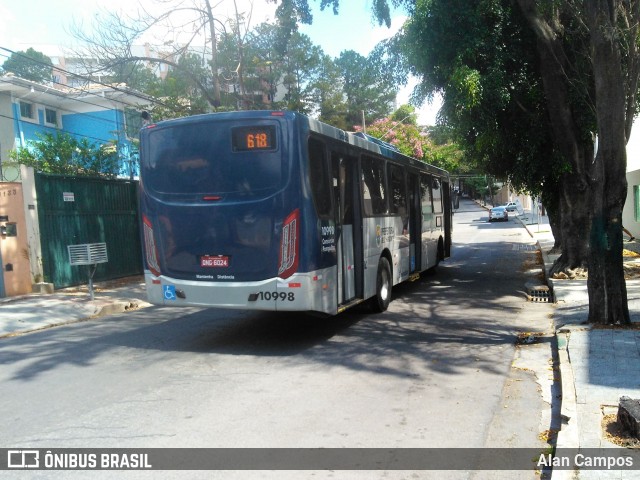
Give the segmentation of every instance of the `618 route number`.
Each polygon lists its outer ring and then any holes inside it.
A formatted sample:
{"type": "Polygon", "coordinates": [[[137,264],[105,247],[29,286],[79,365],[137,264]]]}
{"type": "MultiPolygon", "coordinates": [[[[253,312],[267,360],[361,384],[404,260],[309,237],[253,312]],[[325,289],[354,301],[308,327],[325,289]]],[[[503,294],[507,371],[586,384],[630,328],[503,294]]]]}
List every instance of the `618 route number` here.
{"type": "Polygon", "coordinates": [[[266,291],[262,291],[250,294],[248,301],[256,301],[260,300],[267,301],[288,301],[292,302],[295,301],[295,294],[292,292],[282,292],[272,291],[274,292],[266,291]]]}

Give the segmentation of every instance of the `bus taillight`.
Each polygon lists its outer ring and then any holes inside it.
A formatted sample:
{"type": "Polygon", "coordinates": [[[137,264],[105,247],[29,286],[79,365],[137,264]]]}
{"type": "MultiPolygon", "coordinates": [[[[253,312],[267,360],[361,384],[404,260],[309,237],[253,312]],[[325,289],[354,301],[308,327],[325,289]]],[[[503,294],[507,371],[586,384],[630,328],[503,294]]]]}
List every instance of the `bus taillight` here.
{"type": "Polygon", "coordinates": [[[283,223],[279,257],[278,277],[287,278],[297,271],[298,266],[299,234],[299,226],[300,212],[297,208],[287,217],[283,223]]]}
{"type": "Polygon", "coordinates": [[[152,223],[145,215],[142,216],[143,222],[144,247],[147,264],[151,272],[156,276],[161,276],[159,264],[152,223]]]}

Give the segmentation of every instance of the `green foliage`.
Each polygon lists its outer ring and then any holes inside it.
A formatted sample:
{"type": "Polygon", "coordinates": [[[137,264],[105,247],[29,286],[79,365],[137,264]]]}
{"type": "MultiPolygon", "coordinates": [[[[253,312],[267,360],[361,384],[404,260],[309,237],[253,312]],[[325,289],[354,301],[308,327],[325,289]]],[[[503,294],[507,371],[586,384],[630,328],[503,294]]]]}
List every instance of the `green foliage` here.
{"type": "Polygon", "coordinates": [[[3,63],[2,68],[5,72],[10,72],[21,78],[42,83],[52,80],[52,69],[53,65],[51,59],[42,53],[31,48],[26,51],[12,53],[10,57],[3,63]]]}
{"type": "Polygon", "coordinates": [[[420,94],[439,92],[444,97],[440,120],[451,129],[451,133],[464,151],[466,160],[478,170],[503,178],[508,178],[514,187],[537,193],[543,184],[551,189],[558,181],[557,156],[555,152],[538,63],[536,39],[515,4],[507,0],[429,0],[416,3],[412,15],[400,37],[394,42],[395,55],[404,55],[412,66],[412,73],[422,78],[420,94]]]}
{"type": "Polygon", "coordinates": [[[340,72],[334,61],[327,54],[322,57],[321,71],[315,81],[311,84],[313,99],[314,103],[318,106],[319,120],[347,131],[353,127],[347,121],[348,108],[344,97],[340,72]]]}
{"type": "Polygon", "coordinates": [[[369,59],[352,50],[342,51],[335,63],[340,71],[343,81],[343,87],[348,110],[347,117],[347,122],[353,125],[361,124],[362,112],[365,111],[365,120],[369,122],[387,115],[391,112],[392,104],[397,93],[396,85],[390,82],[388,77],[380,73],[378,66],[369,59]]]}
{"type": "Polygon", "coordinates": [[[206,84],[209,72],[202,64],[201,56],[194,54],[187,54],[178,60],[176,68],[170,69],[166,77],[162,80],[149,84],[149,88],[144,92],[160,99],[159,103],[154,104],[150,111],[154,121],[158,121],[209,112],[208,102],[200,91],[198,82],[206,84]]]}
{"type": "Polygon", "coordinates": [[[65,133],[49,134],[37,134],[38,140],[30,142],[29,146],[25,148],[19,148],[10,152],[11,159],[16,163],[32,167],[39,172],[70,175],[93,176],[115,178],[119,172],[118,152],[115,145],[99,145],[89,142],[86,138],[80,139],[65,133]]]}
{"type": "Polygon", "coordinates": [[[283,108],[294,110],[308,114],[313,112],[313,88],[311,84],[317,77],[321,70],[323,53],[321,48],[313,44],[310,38],[306,35],[296,33],[290,38],[285,52],[280,59],[284,74],[282,82],[286,90],[283,108]]]}
{"type": "Polygon", "coordinates": [[[470,191],[475,198],[483,198],[497,194],[499,187],[495,184],[494,179],[485,175],[479,175],[476,177],[465,178],[464,181],[465,190],[470,191]]]}
{"type": "MultiPolygon", "coordinates": [[[[452,172],[458,172],[463,168],[461,164],[463,153],[455,143],[441,130],[438,137],[433,138],[428,131],[423,131],[418,127],[414,117],[415,109],[408,105],[402,105],[390,117],[377,120],[367,127],[367,134],[392,144],[402,153],[452,172]]],[[[361,127],[357,127],[356,131],[361,131],[361,127]]]]}
{"type": "Polygon", "coordinates": [[[406,104],[401,106],[392,114],[391,119],[394,121],[409,125],[417,125],[417,114],[414,106],[406,104]]]}
{"type": "Polygon", "coordinates": [[[114,83],[124,83],[130,88],[139,91],[151,92],[157,89],[161,80],[155,75],[153,71],[141,62],[116,62],[110,69],[110,73],[108,81],[114,83]]]}

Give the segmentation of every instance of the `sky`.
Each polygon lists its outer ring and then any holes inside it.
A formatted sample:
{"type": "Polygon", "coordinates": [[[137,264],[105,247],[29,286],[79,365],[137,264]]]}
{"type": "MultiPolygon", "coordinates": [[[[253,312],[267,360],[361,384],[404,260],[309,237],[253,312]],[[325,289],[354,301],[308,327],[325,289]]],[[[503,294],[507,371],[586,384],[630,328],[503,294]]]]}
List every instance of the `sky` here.
{"type": "MultiPolygon", "coordinates": [[[[70,33],[73,23],[90,26],[94,18],[105,11],[105,5],[110,10],[116,10],[126,14],[135,15],[140,5],[150,8],[164,0],[98,0],[16,0],[0,2],[0,46],[14,50],[25,50],[30,47],[47,53],[47,46],[73,47],[77,42],[70,33]]],[[[371,12],[372,0],[341,0],[339,15],[335,16],[330,8],[320,11],[319,0],[309,0],[313,8],[313,24],[300,26],[300,31],[310,37],[313,43],[320,46],[325,53],[337,58],[343,50],[353,50],[366,56],[378,42],[390,37],[397,32],[407,18],[402,10],[392,11],[392,27],[380,26],[373,20],[371,12]]],[[[237,0],[240,11],[247,11],[253,3],[252,26],[274,18],[275,6],[265,0],[237,0]]],[[[439,105],[425,105],[418,110],[420,123],[433,125],[439,105]]],[[[225,9],[230,15],[233,11],[233,0],[218,0],[217,12],[225,9]]],[[[401,88],[398,98],[399,104],[407,103],[413,86],[401,88]]],[[[5,60],[7,52],[0,50],[0,64],[5,60]]],[[[187,4],[195,0],[182,0],[187,4]]],[[[180,0],[172,0],[173,5],[180,0]]]]}

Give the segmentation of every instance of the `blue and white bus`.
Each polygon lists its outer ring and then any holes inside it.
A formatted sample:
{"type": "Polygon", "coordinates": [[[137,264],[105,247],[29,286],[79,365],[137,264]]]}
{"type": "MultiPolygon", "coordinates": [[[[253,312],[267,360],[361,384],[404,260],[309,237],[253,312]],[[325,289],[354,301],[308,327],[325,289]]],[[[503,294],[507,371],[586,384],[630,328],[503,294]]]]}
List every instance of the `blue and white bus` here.
{"type": "Polygon", "coordinates": [[[217,307],[248,310],[299,311],[333,315],[368,299],[375,311],[385,311],[390,303],[392,286],[415,277],[450,255],[452,219],[449,176],[446,171],[401,154],[389,145],[360,134],[352,134],[291,111],[246,111],[200,115],[150,124],[141,130],[141,169],[140,196],[146,285],[149,302],[161,305],[217,307]]]}

